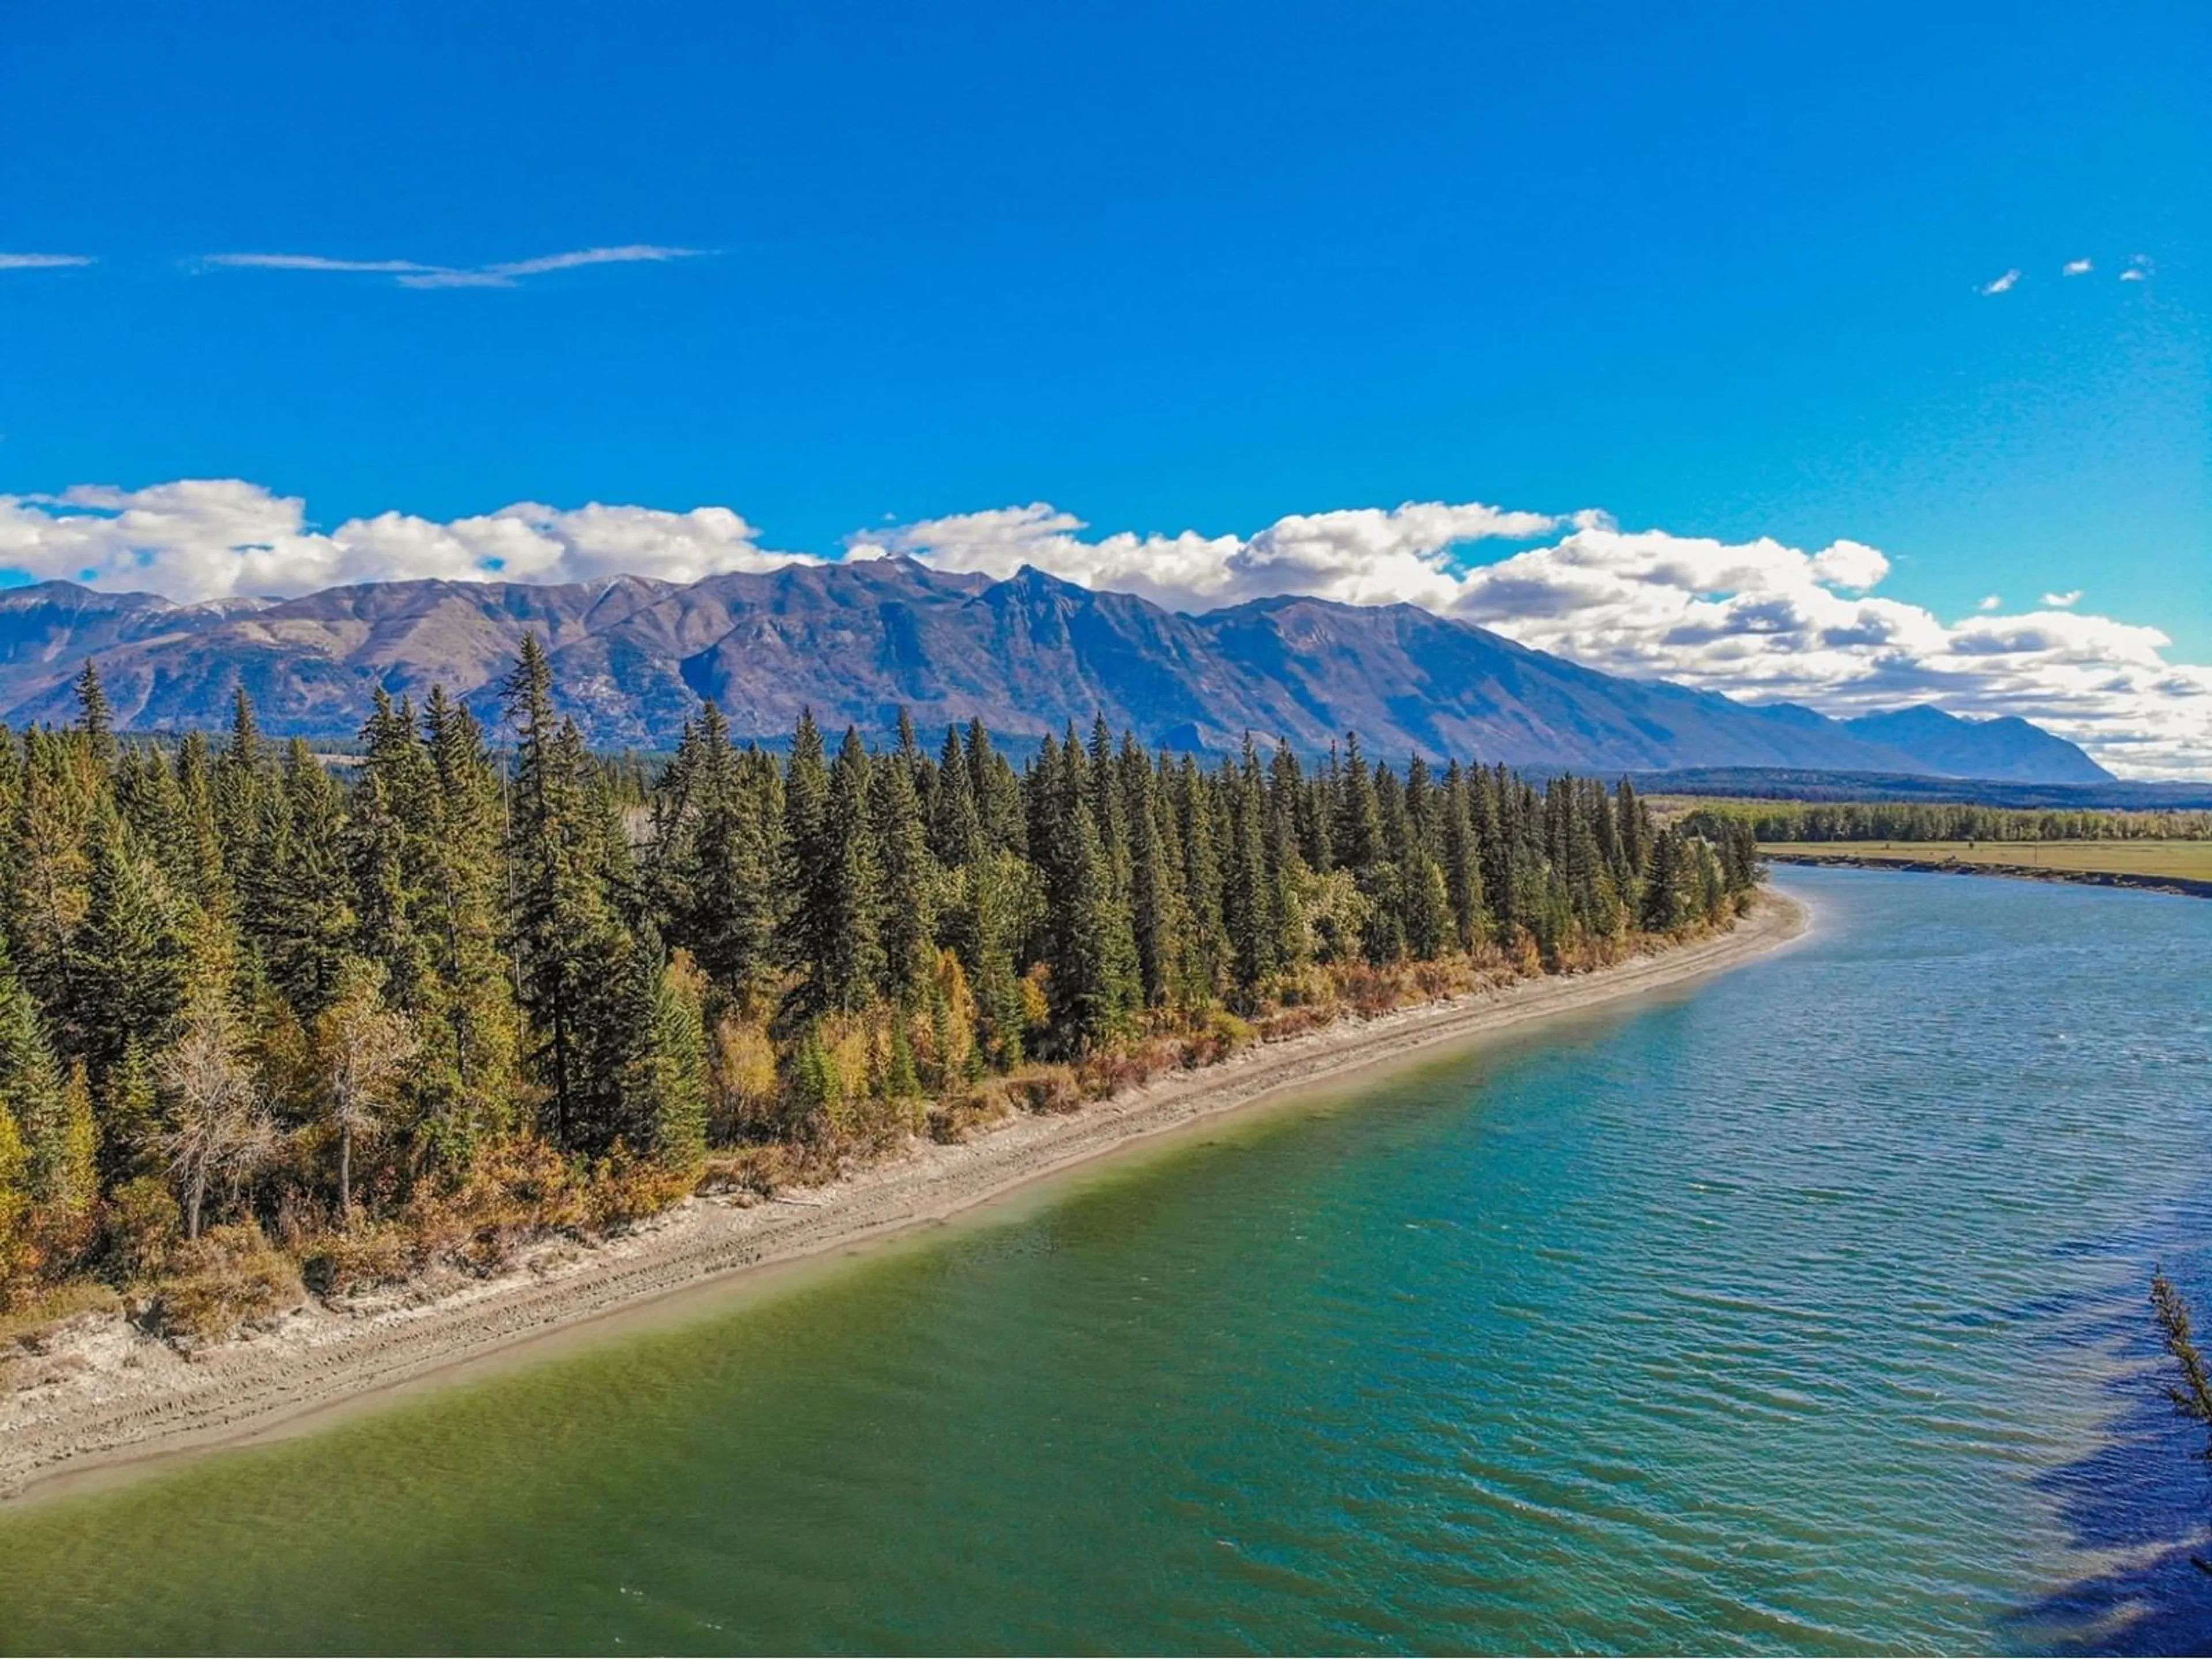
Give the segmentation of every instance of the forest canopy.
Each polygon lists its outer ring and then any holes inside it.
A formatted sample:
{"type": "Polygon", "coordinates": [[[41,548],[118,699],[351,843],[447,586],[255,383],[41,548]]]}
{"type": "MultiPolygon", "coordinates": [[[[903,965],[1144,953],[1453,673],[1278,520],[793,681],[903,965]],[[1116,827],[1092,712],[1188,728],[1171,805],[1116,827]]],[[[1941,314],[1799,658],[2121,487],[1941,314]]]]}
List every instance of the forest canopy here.
{"type": "Polygon", "coordinates": [[[1749,823],[1660,826],[1631,788],[1559,776],[1540,790],[1501,767],[1373,764],[1352,735],[1318,766],[1279,746],[1217,763],[1146,750],[1104,725],[1046,741],[1018,771],[975,723],[925,749],[902,715],[895,744],[799,724],[787,755],[737,744],[709,702],[650,784],[594,755],[556,708],[546,653],[531,639],[507,681],[497,734],[438,689],[418,708],[379,692],[344,765],[262,738],[242,689],[227,735],[121,741],[93,664],[78,680],[79,721],[0,737],[0,1304],[87,1273],[143,1289],[188,1327],[306,1267],[326,1287],[417,1272],[431,1259],[485,1270],[533,1232],[616,1224],[691,1192],[711,1160],[836,1159],[1006,1106],[1060,1107],[1263,1035],[1514,975],[1589,967],[1731,915],[1756,878],[1749,823]]]}

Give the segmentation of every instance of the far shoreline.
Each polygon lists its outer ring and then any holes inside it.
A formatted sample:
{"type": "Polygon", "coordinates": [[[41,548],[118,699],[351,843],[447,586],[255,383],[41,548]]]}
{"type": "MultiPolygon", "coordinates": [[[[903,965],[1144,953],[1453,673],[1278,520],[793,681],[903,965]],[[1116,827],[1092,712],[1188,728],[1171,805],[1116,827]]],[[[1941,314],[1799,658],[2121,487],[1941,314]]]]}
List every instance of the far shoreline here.
{"type": "Polygon", "coordinates": [[[767,1286],[769,1269],[821,1261],[1003,1202],[1025,1189],[1159,1141],[1180,1130],[1326,1089],[1337,1090],[1533,1022],[1590,1011],[1688,983],[1747,963],[1806,934],[1814,918],[1804,901],[1767,887],[1731,929],[1585,974],[1547,976],[1365,1018],[1352,1017],[1192,1073],[1174,1074],[1068,1115],[1015,1118],[951,1146],[925,1143],[827,1184],[750,1206],[698,1199],[627,1234],[587,1246],[550,1247],[508,1273],[425,1301],[401,1291],[340,1312],[310,1304],[268,1332],[185,1358],[112,1315],[87,1316],[58,1346],[70,1371],[58,1382],[0,1396],[0,1510],[75,1491],[102,1478],[123,1479],[179,1457],[305,1431],[410,1389],[479,1374],[492,1363],[526,1363],[556,1339],[747,1283],[767,1286]]]}
{"type": "Polygon", "coordinates": [[[1808,868],[1825,867],[1923,873],[1967,875],[2157,892],[2172,896],[2212,899],[2212,881],[2142,872],[2069,869],[2057,866],[1976,862],[1910,856],[1887,857],[1861,854],[1829,854],[1781,850],[1771,845],[1761,845],[1759,856],[1769,863],[1808,868]]]}

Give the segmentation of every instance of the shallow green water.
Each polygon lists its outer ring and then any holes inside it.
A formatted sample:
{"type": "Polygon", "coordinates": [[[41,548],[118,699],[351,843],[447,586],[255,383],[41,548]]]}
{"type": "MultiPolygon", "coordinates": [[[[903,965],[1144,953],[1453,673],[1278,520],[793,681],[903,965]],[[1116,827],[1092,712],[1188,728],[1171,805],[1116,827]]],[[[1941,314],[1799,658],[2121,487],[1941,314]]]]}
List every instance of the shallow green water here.
{"type": "Polygon", "coordinates": [[[2076,1640],[2202,1650],[2211,1583],[2167,1553],[2212,1498],[2142,1370],[2142,1284],[2159,1255],[2212,1291],[2201,1246],[2212,1170],[2212,904],[2148,896],[1919,876],[1792,871],[1787,884],[1821,908],[1816,939],[1694,991],[1514,1039],[1086,1176],[1044,1203],[874,1255],[754,1303],[397,1405],[305,1438],[187,1462],[121,1486],[0,1513],[0,1647],[193,1650],[1982,1650],[2076,1640]]]}

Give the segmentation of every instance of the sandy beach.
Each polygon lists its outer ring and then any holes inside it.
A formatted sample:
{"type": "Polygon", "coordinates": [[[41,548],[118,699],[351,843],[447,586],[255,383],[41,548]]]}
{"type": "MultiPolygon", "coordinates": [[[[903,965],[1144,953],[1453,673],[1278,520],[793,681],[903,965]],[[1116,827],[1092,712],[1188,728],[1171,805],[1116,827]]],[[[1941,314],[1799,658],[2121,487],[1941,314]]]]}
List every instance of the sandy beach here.
{"type": "Polygon", "coordinates": [[[1017,1117],[954,1146],[923,1143],[832,1183],[753,1203],[702,1197],[629,1232],[589,1246],[565,1240],[541,1248],[512,1272],[428,1297],[421,1288],[354,1300],[340,1310],[309,1303],[269,1329],[186,1358],[111,1313],[84,1316],[56,1331],[0,1397],[0,1496],[12,1497],[91,1470],[257,1436],[304,1416],[481,1359],[517,1345],[749,1269],[845,1248],[970,1209],[1032,1182],[1190,1123],[1522,1024],[1659,990],[1743,963],[1803,933],[1810,915],[1798,901],[1768,890],[1732,931],[1587,975],[1544,978],[1364,1019],[1348,1017],[1317,1031],[1243,1051],[1213,1067],[1169,1076],[1068,1115],[1017,1117]]]}

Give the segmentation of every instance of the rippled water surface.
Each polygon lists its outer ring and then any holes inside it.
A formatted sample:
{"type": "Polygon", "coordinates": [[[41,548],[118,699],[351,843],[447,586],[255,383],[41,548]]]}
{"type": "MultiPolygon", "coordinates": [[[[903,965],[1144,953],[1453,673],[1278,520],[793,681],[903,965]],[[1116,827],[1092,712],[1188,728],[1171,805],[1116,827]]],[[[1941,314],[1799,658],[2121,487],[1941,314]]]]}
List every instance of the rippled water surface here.
{"type": "Polygon", "coordinates": [[[308,1437],[180,1463],[121,1486],[0,1512],[0,1647],[23,1650],[1832,1650],[2212,1646],[2212,1583],[2175,1549],[2212,1513],[2212,1484],[2157,1402],[2142,1297],[2161,1257],[2212,1302],[2204,1200],[2212,1186],[2212,903],[1942,876],[1790,871],[1786,884],[1820,908],[1814,939],[1723,979],[1224,1126],[1003,1212],[808,1277],[775,1294],[395,1405],[308,1437]]]}

